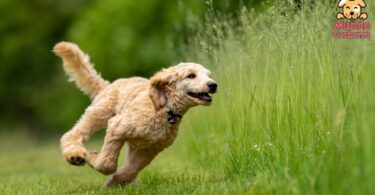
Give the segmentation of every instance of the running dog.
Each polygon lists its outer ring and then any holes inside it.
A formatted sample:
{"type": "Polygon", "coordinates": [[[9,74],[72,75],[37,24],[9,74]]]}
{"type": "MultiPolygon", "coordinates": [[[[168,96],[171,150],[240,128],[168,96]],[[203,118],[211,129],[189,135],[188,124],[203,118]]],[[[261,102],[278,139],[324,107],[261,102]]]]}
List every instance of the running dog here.
{"type": "Polygon", "coordinates": [[[88,55],[84,54],[76,44],[65,42],[61,42],[55,45],[53,51],[62,58],[64,70],[82,91],[92,99],[92,103],[87,108],[79,120],[72,129],[63,135],[60,141],[61,150],[65,160],[74,165],[82,165],[87,164],[96,170],[106,175],[113,174],[107,183],[107,186],[130,183],[135,179],[138,173],[154,159],[156,155],[173,143],[178,133],[178,128],[182,118],[189,108],[199,105],[210,105],[213,100],[209,94],[215,93],[217,89],[217,84],[211,77],[210,71],[199,64],[193,63],[181,63],[158,72],[150,79],[138,77],[119,79],[111,83],[103,79],[95,70],[89,60],[88,55]],[[104,143],[99,153],[86,150],[84,144],[97,130],[103,127],[107,127],[104,143]],[[129,145],[128,154],[125,164],[117,169],[117,164],[119,153],[125,142],[129,145]]]}

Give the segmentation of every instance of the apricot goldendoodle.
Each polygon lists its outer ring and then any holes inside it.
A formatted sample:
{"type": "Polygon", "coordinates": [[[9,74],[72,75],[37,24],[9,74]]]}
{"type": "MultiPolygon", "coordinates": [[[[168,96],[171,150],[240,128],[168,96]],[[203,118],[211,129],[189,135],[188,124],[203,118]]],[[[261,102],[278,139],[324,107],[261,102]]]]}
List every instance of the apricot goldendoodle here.
{"type": "Polygon", "coordinates": [[[211,78],[210,71],[198,64],[192,63],[182,63],[162,70],[154,75],[150,80],[138,77],[119,79],[111,83],[105,80],[98,74],[90,63],[88,56],[83,53],[77,45],[66,42],[62,42],[55,45],[54,52],[63,59],[65,71],[81,90],[92,98],[92,103],[71,130],[64,134],[60,141],[63,156],[68,162],[74,165],[82,165],[86,163],[96,170],[106,175],[114,173],[107,183],[107,187],[117,184],[127,184],[133,181],[141,170],[152,161],[157,154],[173,143],[178,133],[178,127],[182,117],[189,108],[198,105],[211,105],[212,99],[208,93],[216,93],[217,83],[211,78]],[[100,153],[90,152],[85,149],[84,144],[92,134],[102,127],[107,127],[105,138],[100,153]],[[117,169],[118,154],[126,141],[129,146],[129,150],[125,165],[117,169]]]}

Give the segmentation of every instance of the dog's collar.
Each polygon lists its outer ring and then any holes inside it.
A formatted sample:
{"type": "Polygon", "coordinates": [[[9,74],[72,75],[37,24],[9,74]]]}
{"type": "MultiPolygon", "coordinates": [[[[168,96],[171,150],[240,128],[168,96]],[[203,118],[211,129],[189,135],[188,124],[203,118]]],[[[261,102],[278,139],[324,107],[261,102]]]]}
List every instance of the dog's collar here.
{"type": "Polygon", "coordinates": [[[167,120],[168,118],[168,123],[170,124],[174,124],[183,117],[182,116],[181,114],[178,114],[174,112],[170,109],[168,109],[167,112],[168,117],[167,120]]]}

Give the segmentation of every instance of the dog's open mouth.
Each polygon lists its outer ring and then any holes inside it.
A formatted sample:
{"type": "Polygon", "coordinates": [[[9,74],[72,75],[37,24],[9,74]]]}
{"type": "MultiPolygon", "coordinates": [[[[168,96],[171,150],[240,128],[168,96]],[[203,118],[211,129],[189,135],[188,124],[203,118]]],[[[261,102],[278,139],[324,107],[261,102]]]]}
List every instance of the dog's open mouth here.
{"type": "Polygon", "coordinates": [[[213,102],[212,101],[212,97],[207,93],[198,93],[188,92],[187,94],[191,97],[198,99],[202,102],[207,103],[213,102]]]}

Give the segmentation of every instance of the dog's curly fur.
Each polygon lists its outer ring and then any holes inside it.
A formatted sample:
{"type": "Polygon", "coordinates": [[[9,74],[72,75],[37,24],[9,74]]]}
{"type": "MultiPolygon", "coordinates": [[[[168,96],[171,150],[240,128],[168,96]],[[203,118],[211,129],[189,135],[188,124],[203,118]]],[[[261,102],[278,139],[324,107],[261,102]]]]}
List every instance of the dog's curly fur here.
{"type": "Polygon", "coordinates": [[[184,63],[162,70],[154,75],[150,80],[138,77],[117,80],[111,83],[103,79],[95,70],[91,64],[88,56],[83,53],[76,44],[65,42],[56,43],[53,51],[64,60],[63,66],[71,81],[75,81],[76,85],[86,94],[91,97],[92,103],[71,130],[64,134],[60,141],[62,153],[66,160],[74,165],[82,165],[86,163],[96,170],[106,175],[114,173],[106,185],[127,184],[133,181],[139,172],[161,151],[172,144],[177,136],[180,120],[170,122],[168,118],[171,112],[182,116],[190,107],[198,105],[208,105],[212,102],[208,93],[215,93],[217,84],[210,77],[210,72],[201,65],[193,63],[184,63]],[[107,127],[104,143],[100,153],[90,152],[85,149],[84,144],[92,134],[102,127],[107,127]],[[118,154],[126,141],[129,146],[129,150],[125,165],[117,169],[118,154]]]}

